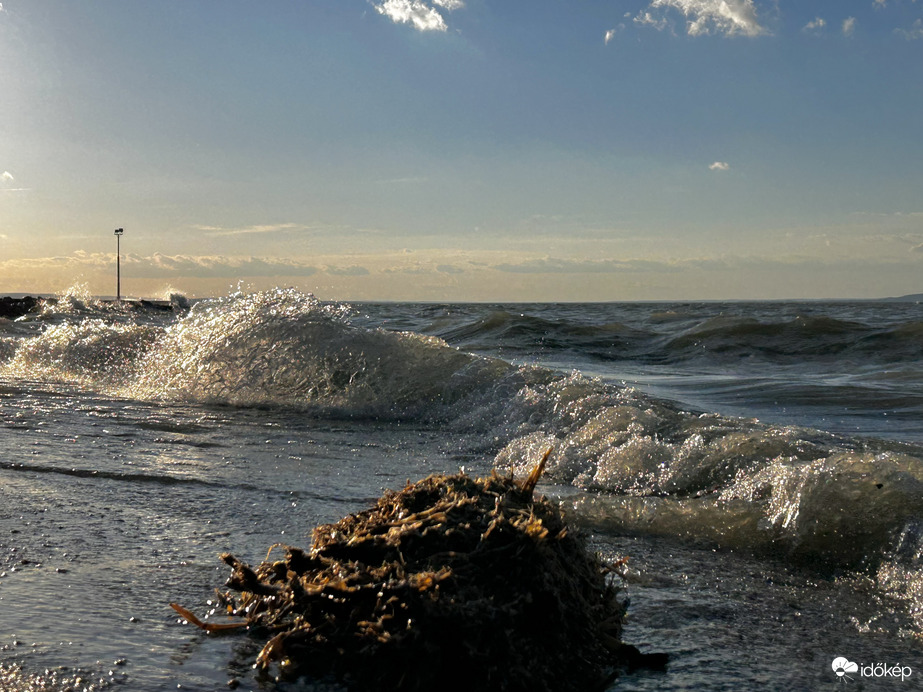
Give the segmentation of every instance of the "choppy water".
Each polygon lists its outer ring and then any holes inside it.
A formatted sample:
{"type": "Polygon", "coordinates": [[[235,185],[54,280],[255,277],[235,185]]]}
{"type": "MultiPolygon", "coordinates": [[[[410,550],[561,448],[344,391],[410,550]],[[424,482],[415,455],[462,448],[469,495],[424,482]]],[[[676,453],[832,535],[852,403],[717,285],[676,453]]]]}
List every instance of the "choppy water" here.
{"type": "MultiPolygon", "coordinates": [[[[0,323],[0,662],[23,667],[9,675],[22,690],[45,671],[92,688],[216,690],[239,678],[243,689],[306,689],[255,678],[247,663],[254,653],[245,637],[207,637],[177,623],[170,600],[204,612],[209,594],[227,575],[216,554],[226,550],[257,563],[274,542],[308,543],[312,527],[363,507],[383,490],[440,470],[487,473],[493,465],[523,473],[548,446],[554,447],[543,491],[558,498],[606,555],[630,555],[630,618],[624,637],[641,648],[672,653],[668,672],[625,675],[612,689],[814,689],[839,682],[830,665],[833,658],[907,665],[923,675],[923,306],[912,303],[766,303],[535,305],[323,304],[295,291],[280,290],[199,302],[190,310],[148,311],[70,299],[38,316],[0,323]]],[[[863,689],[910,689],[898,679],[860,679],[863,689]]]]}

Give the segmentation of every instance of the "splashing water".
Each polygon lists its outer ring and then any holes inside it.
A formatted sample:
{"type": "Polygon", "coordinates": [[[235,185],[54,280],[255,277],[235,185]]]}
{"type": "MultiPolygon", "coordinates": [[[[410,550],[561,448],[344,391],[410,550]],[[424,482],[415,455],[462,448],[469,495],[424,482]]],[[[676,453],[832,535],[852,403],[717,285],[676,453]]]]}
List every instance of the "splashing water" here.
{"type": "Polygon", "coordinates": [[[326,305],[297,291],[281,289],[196,304],[185,318],[170,326],[145,357],[140,376],[123,392],[132,396],[199,401],[217,401],[239,405],[267,405],[314,409],[329,415],[372,417],[412,417],[435,405],[449,405],[484,381],[489,381],[493,372],[511,369],[502,362],[462,353],[440,339],[406,332],[398,333],[381,329],[367,330],[348,325],[349,307],[342,305],[326,305]]]}
{"type": "Polygon", "coordinates": [[[93,301],[93,296],[86,282],[76,282],[56,295],[58,302],[68,304],[74,306],[84,306],[93,301]]]}

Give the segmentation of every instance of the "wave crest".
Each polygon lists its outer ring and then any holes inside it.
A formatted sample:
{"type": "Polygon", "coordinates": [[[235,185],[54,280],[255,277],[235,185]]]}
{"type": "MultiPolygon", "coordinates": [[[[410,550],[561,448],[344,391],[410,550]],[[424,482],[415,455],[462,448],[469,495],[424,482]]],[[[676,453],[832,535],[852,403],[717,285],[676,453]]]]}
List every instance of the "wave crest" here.
{"type": "Polygon", "coordinates": [[[430,406],[450,404],[511,366],[499,361],[462,353],[436,337],[351,326],[347,319],[352,309],[342,304],[324,304],[312,296],[292,290],[277,290],[196,303],[187,316],[170,326],[146,357],[140,377],[130,386],[132,396],[219,402],[237,405],[270,405],[312,409],[331,415],[387,418],[417,415],[430,406]]]}

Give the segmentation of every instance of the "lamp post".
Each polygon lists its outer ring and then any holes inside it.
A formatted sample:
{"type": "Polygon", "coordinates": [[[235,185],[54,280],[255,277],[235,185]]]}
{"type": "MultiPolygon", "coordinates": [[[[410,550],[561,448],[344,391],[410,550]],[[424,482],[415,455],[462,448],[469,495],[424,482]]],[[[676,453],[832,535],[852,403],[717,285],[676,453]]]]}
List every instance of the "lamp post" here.
{"type": "Polygon", "coordinates": [[[119,228],[114,230],[114,234],[117,239],[117,302],[120,302],[121,298],[120,297],[120,239],[125,229],[119,228]]]}

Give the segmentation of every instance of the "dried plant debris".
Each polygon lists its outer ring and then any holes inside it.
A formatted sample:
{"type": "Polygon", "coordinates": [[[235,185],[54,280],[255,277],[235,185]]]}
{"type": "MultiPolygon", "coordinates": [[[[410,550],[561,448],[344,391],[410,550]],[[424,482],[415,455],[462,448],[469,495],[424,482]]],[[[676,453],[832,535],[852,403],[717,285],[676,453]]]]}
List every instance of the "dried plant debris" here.
{"type": "MultiPolygon", "coordinates": [[[[284,559],[268,560],[253,569],[228,553],[221,557],[234,570],[226,586],[237,592],[218,595],[229,614],[244,617],[250,632],[268,639],[256,661],[257,668],[276,670],[281,677],[335,678],[352,690],[481,690],[547,692],[601,689],[617,665],[664,664],[658,655],[645,656],[620,641],[624,609],[605,565],[588,552],[580,537],[569,531],[557,506],[532,494],[542,469],[538,468],[524,483],[496,475],[483,479],[436,475],[384,495],[374,507],[315,529],[310,551],[284,545],[284,559]]],[[[215,626],[193,619],[192,623],[209,630],[215,626]]],[[[192,614],[175,606],[187,619],[192,614]]]]}

